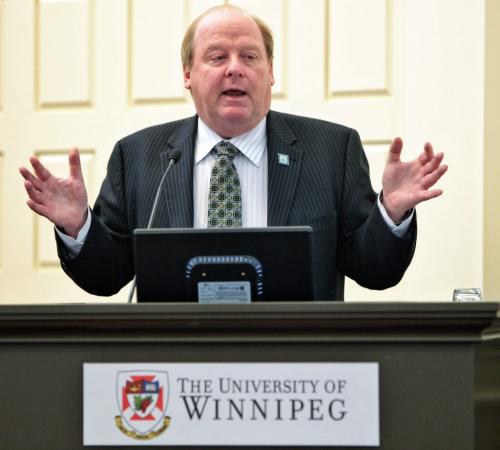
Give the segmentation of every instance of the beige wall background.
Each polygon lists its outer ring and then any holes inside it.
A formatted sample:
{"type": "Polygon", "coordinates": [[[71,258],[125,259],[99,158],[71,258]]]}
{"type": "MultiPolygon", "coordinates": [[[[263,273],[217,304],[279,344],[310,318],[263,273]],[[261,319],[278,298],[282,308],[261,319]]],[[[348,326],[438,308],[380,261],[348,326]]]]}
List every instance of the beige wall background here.
{"type": "MultiPolygon", "coordinates": [[[[276,42],[274,109],[326,119],[351,126],[360,132],[371,164],[373,184],[378,189],[389,142],[397,135],[404,137],[404,158],[414,158],[427,140],[444,153],[451,170],[440,184],[446,194],[438,200],[418,207],[419,237],[415,259],[400,285],[384,292],[372,292],[348,282],[346,293],[348,300],[400,300],[417,301],[450,300],[455,287],[482,287],[488,299],[500,299],[499,265],[500,261],[499,206],[500,80],[500,0],[250,0],[233,2],[262,17],[274,30],[276,42]]],[[[208,7],[223,2],[195,0],[0,0],[0,303],[103,301],[80,290],[61,272],[56,255],[52,227],[47,221],[34,216],[25,204],[26,197],[18,167],[27,163],[30,155],[37,154],[51,170],[61,175],[67,172],[66,153],[73,145],[82,148],[85,175],[92,202],[97,194],[115,140],[138,129],[193,114],[194,108],[182,84],[179,50],[184,30],[193,18],[208,7]]],[[[126,288],[110,300],[126,302],[126,288]]]]}

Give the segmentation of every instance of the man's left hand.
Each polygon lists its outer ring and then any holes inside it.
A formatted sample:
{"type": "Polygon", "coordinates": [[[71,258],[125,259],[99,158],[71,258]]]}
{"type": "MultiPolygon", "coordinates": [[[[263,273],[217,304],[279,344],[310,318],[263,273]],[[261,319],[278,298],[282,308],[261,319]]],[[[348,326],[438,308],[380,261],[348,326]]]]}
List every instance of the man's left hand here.
{"type": "Polygon", "coordinates": [[[388,160],[383,175],[382,182],[383,192],[382,203],[389,216],[395,223],[399,223],[407,212],[421,202],[440,196],[444,192],[440,189],[431,189],[448,169],[447,165],[441,164],[445,154],[441,153],[434,154],[431,143],[426,143],[423,151],[415,160],[408,162],[402,162],[400,158],[403,146],[402,138],[395,138],[390,147],[388,160]]]}

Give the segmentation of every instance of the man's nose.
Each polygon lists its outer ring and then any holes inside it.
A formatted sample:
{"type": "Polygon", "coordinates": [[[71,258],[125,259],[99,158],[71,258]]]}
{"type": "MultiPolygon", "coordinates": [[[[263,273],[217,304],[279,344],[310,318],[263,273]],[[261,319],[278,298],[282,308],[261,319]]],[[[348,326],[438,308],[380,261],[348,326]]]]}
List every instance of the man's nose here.
{"type": "Polygon", "coordinates": [[[239,58],[235,56],[229,59],[228,64],[226,70],[226,76],[231,77],[243,77],[244,75],[243,67],[241,62],[239,58]]]}

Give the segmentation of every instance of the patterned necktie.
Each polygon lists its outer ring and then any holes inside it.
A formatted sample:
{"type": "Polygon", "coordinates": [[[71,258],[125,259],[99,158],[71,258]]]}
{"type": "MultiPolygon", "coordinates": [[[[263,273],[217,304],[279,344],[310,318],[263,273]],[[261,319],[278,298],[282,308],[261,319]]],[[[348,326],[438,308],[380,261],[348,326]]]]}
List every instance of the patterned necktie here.
{"type": "Polygon", "coordinates": [[[208,210],[208,228],[227,228],[242,227],[241,189],[238,174],[233,162],[234,157],[239,151],[234,145],[227,141],[220,141],[214,148],[217,152],[218,156],[211,173],[208,210]]]}

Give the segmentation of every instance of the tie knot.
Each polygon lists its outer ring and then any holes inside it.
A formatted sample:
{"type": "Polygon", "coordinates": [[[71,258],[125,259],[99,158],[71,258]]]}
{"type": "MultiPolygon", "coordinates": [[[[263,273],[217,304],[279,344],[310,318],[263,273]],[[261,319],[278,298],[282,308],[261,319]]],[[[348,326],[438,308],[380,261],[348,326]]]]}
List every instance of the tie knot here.
{"type": "Polygon", "coordinates": [[[233,160],[233,159],[238,152],[238,148],[234,146],[231,142],[227,141],[221,141],[215,145],[215,149],[219,157],[220,156],[225,156],[229,158],[229,160],[233,160]]]}

